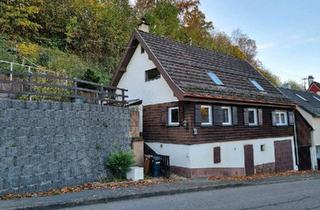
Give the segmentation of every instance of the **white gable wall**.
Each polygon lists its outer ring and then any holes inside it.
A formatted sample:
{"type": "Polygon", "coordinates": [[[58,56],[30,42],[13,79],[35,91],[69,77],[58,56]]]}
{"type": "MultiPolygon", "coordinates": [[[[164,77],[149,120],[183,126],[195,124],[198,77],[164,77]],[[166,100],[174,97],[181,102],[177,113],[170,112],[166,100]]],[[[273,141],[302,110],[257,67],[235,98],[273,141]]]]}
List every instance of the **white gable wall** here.
{"type": "Polygon", "coordinates": [[[178,101],[178,100],[173,94],[173,92],[167,83],[161,75],[160,79],[150,81],[146,82],[145,79],[145,71],[156,67],[153,62],[149,60],[148,55],[146,51],[141,54],[141,48],[140,43],[134,53],[127,67],[126,71],[123,75],[119,82],[117,87],[122,88],[128,89],[127,95],[129,96],[129,100],[132,99],[143,99],[143,105],[149,105],[169,102],[178,101]]]}

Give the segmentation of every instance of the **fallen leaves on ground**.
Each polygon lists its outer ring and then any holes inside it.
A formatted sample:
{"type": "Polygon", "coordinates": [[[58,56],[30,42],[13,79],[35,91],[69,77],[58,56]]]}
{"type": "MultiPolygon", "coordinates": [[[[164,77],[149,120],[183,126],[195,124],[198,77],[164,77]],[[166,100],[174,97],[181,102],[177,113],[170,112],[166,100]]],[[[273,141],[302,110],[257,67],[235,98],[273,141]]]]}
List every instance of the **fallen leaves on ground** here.
{"type": "Polygon", "coordinates": [[[208,178],[209,180],[232,181],[251,181],[264,179],[272,177],[281,177],[295,175],[299,175],[316,173],[318,172],[310,171],[295,171],[291,170],[293,171],[289,171],[278,173],[271,173],[257,174],[250,176],[232,176],[228,177],[224,176],[212,176],[208,178]]]}
{"type": "Polygon", "coordinates": [[[164,183],[172,183],[176,181],[175,179],[158,178],[154,178],[152,179],[148,179],[137,181],[133,181],[111,182],[106,182],[108,183],[101,182],[97,182],[87,183],[82,185],[78,185],[73,187],[64,187],[60,189],[55,189],[44,192],[27,193],[21,194],[14,194],[12,193],[1,196],[0,195],[0,200],[6,200],[23,198],[40,197],[46,196],[59,195],[67,193],[79,192],[84,190],[101,189],[115,189],[119,188],[136,187],[140,187],[159,184],[164,183]]]}

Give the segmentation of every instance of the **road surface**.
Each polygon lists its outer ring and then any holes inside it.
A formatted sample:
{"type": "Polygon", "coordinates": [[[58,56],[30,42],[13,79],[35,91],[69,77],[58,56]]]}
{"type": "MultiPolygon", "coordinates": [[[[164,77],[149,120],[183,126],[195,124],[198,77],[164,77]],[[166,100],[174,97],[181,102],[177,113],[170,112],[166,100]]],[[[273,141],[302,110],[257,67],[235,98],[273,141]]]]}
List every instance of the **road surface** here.
{"type": "Polygon", "coordinates": [[[282,210],[305,209],[320,209],[320,180],[305,180],[303,181],[293,182],[243,187],[231,188],[209,191],[197,192],[164,196],[121,201],[70,208],[67,210],[140,210],[198,210],[216,209],[223,210],[237,209],[246,210],[253,210],[276,209],[282,210]]]}

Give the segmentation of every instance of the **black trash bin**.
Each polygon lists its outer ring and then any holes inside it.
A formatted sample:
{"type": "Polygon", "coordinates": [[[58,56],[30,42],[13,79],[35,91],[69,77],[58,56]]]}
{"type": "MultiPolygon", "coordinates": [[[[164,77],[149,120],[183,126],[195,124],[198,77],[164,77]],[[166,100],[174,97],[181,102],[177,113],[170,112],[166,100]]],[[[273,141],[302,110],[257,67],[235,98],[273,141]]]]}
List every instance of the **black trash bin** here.
{"type": "Polygon", "coordinates": [[[151,173],[152,171],[152,177],[160,177],[161,160],[161,157],[157,156],[153,156],[152,161],[152,168],[151,173]]]}

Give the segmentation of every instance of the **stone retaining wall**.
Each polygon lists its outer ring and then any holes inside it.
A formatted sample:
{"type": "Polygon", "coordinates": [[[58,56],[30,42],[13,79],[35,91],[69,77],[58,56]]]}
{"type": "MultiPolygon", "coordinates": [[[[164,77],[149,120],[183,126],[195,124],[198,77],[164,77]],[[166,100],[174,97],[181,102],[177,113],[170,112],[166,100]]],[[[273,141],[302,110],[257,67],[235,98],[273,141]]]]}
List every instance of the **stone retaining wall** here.
{"type": "Polygon", "coordinates": [[[103,165],[104,160],[110,153],[119,149],[126,150],[130,148],[129,135],[130,116],[128,108],[87,104],[59,102],[34,102],[15,100],[0,100],[0,194],[4,194],[10,192],[29,192],[40,191],[88,182],[97,180],[106,174],[103,165]]]}

